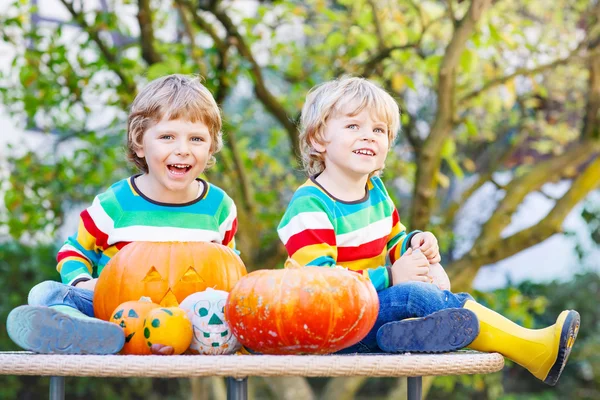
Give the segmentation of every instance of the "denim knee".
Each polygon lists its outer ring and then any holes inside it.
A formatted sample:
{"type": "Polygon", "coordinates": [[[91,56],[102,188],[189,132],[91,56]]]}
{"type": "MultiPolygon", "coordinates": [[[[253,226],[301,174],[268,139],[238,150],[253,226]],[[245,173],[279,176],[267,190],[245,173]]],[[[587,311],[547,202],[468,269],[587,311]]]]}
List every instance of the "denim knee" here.
{"type": "Polygon", "coordinates": [[[453,293],[447,290],[442,290],[433,284],[421,282],[411,282],[411,289],[409,295],[409,306],[415,314],[420,316],[425,315],[448,308],[458,308],[462,307],[467,299],[473,299],[468,293],[453,293]]]}
{"type": "Polygon", "coordinates": [[[34,286],[30,291],[28,295],[28,304],[34,306],[48,306],[57,304],[61,304],[69,289],[67,285],[54,281],[44,281],[34,286]]]}

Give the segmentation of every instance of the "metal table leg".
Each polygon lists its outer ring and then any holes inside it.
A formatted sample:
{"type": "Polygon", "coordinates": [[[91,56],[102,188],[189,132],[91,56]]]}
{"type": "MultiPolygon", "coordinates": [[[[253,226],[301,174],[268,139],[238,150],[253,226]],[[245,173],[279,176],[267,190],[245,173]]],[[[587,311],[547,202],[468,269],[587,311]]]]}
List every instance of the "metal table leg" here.
{"type": "Polygon", "coordinates": [[[247,400],[248,396],[247,383],[247,378],[237,378],[227,377],[227,400],[247,400]]]}
{"type": "Polygon", "coordinates": [[[65,377],[61,376],[54,376],[50,378],[50,387],[49,400],[65,400],[65,377]]]}
{"type": "Polygon", "coordinates": [[[407,377],[407,396],[408,400],[422,400],[422,377],[407,377]]]}

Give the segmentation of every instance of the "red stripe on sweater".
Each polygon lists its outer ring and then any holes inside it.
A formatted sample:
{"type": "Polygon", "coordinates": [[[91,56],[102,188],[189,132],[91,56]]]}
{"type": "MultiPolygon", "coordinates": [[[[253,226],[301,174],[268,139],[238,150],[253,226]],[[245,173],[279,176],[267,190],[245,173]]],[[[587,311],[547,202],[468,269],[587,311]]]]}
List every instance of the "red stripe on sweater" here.
{"type": "Polygon", "coordinates": [[[222,244],[226,246],[230,243],[234,236],[237,231],[238,223],[237,218],[235,218],[232,224],[232,228],[226,232],[224,236],[223,242],[222,244]]]}
{"type": "Polygon", "coordinates": [[[59,262],[59,263],[64,259],[70,257],[85,258],[80,253],[70,250],[65,250],[67,251],[58,252],[57,257],[57,262],[59,262]]]}
{"type": "Polygon", "coordinates": [[[359,246],[355,246],[345,247],[338,246],[338,262],[345,262],[358,260],[375,257],[381,254],[386,246],[388,238],[387,237],[383,237],[363,244],[359,246]]]}
{"type": "Polygon", "coordinates": [[[399,214],[396,208],[394,208],[392,215],[392,226],[396,226],[399,222],[400,221],[399,214]]]}
{"type": "Polygon", "coordinates": [[[334,229],[306,229],[306,230],[291,236],[285,246],[290,257],[300,249],[307,246],[326,243],[331,246],[336,246],[336,241],[334,229]]]}
{"type": "Polygon", "coordinates": [[[120,250],[127,245],[131,243],[132,242],[123,241],[125,242],[119,242],[115,243],[115,247],[119,250],[120,250]]]}
{"type": "Polygon", "coordinates": [[[85,228],[92,236],[96,238],[96,246],[97,246],[104,250],[109,246],[107,242],[108,238],[107,234],[103,232],[98,228],[86,209],[81,214],[81,218],[85,228]]]}

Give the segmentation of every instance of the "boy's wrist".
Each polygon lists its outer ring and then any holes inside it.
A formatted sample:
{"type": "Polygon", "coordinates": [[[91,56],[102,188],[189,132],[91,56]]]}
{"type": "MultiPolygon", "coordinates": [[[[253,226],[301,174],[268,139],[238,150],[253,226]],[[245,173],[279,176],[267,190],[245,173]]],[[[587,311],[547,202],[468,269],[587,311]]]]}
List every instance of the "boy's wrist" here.
{"type": "Polygon", "coordinates": [[[84,282],[91,280],[91,278],[87,277],[82,277],[77,279],[71,283],[71,286],[76,287],[79,283],[84,282]]]}
{"type": "Polygon", "coordinates": [[[391,267],[390,266],[386,266],[386,268],[388,276],[388,280],[389,286],[387,287],[391,287],[394,285],[393,272],[391,267]]]}
{"type": "Polygon", "coordinates": [[[401,254],[401,255],[405,253],[404,252],[410,248],[412,248],[411,243],[412,239],[416,234],[421,233],[423,232],[419,230],[414,230],[409,233],[404,240],[403,245],[403,250],[401,254]]]}

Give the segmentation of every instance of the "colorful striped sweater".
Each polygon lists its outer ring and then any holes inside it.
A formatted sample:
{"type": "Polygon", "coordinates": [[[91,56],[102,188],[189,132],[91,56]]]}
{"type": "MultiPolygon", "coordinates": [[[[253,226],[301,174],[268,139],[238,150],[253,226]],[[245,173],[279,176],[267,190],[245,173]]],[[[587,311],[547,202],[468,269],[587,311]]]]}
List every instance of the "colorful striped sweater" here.
{"type": "Polygon", "coordinates": [[[397,210],[379,177],[373,177],[368,180],[366,197],[358,201],[345,202],[333,197],[312,178],[297,189],[278,227],[278,233],[285,246],[290,257],[302,265],[313,266],[330,266],[339,265],[368,276],[378,292],[392,285],[389,266],[405,252],[412,236],[419,230],[406,234],[406,228],[401,224],[397,210]]]}
{"type": "Polygon", "coordinates": [[[132,241],[202,241],[219,243],[235,249],[235,235],[237,228],[236,208],[232,199],[221,189],[204,181],[204,191],[196,200],[183,204],[168,204],[155,202],[142,194],[134,183],[135,176],[114,183],[107,191],[96,196],[91,206],[81,213],[77,233],[67,239],[57,255],[57,268],[63,283],[72,285],[80,281],[98,277],[103,268],[118,251],[132,241]]]}

